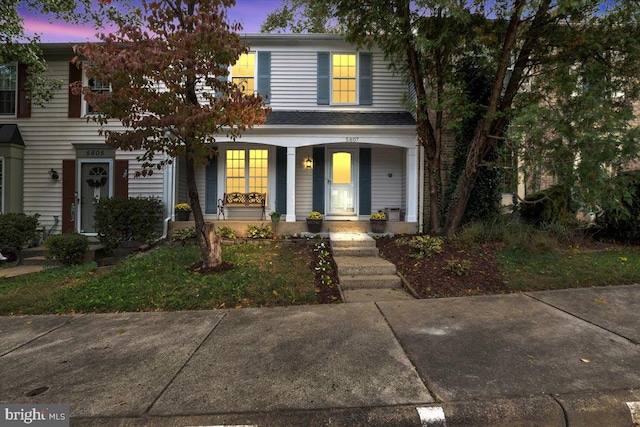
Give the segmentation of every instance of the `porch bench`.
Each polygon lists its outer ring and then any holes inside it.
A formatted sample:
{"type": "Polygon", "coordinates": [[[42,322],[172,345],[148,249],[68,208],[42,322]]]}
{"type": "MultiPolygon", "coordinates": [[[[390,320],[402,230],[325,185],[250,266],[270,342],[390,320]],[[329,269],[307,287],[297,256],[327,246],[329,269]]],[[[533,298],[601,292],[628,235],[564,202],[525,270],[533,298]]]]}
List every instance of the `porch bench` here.
{"type": "Polygon", "coordinates": [[[224,220],[226,219],[225,212],[225,208],[232,206],[235,207],[261,207],[261,219],[265,221],[266,215],[265,211],[266,193],[248,192],[250,193],[231,192],[233,193],[224,193],[223,199],[218,199],[218,220],[222,214],[224,220]]]}

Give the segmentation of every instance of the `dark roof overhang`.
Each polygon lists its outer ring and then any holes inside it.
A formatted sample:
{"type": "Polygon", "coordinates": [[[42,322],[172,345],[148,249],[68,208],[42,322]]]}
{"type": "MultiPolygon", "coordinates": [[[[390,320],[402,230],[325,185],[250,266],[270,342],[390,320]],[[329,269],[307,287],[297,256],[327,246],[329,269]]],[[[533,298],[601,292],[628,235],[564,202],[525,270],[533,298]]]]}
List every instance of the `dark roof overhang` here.
{"type": "Polygon", "coordinates": [[[408,112],[355,112],[333,111],[272,111],[266,121],[265,125],[322,126],[415,126],[415,121],[412,115],[408,112]]]}
{"type": "Polygon", "coordinates": [[[18,127],[16,124],[0,124],[0,144],[12,144],[24,146],[25,145],[18,127]]]}

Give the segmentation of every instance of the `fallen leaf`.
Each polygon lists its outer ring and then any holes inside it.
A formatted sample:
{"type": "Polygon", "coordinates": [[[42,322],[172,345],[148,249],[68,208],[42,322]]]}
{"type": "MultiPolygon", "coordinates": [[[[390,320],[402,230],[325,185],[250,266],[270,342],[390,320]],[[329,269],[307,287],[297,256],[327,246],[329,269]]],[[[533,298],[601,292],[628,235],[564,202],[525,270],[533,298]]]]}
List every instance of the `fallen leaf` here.
{"type": "Polygon", "coordinates": [[[534,358],[535,357],[529,354],[527,354],[527,357],[533,360],[534,358]]]}
{"type": "Polygon", "coordinates": [[[590,360],[583,358],[580,359],[580,360],[585,363],[590,363],[590,360]]]}
{"type": "Polygon", "coordinates": [[[608,304],[608,301],[605,299],[597,298],[596,297],[593,301],[600,304],[608,304]]]}

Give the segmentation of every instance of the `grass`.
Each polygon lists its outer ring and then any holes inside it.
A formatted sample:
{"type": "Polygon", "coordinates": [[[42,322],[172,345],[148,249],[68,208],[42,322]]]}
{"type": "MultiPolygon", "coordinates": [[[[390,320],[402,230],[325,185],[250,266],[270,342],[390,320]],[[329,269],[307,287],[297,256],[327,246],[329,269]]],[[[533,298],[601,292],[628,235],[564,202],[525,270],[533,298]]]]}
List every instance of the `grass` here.
{"type": "Polygon", "coordinates": [[[195,310],[202,309],[267,306],[301,304],[314,304],[316,300],[313,272],[307,263],[309,257],[300,255],[295,249],[280,246],[235,245],[223,247],[223,259],[234,264],[235,269],[211,275],[203,275],[189,271],[185,268],[199,260],[199,249],[194,246],[179,248],[160,247],[155,250],[131,258],[109,270],[96,270],[95,264],[91,263],[71,268],[57,268],[0,282],[0,315],[91,312],[195,310]]]}
{"type": "Polygon", "coordinates": [[[527,251],[507,250],[501,252],[500,258],[505,267],[505,275],[511,288],[515,291],[528,291],[598,286],[621,285],[627,284],[640,283],[640,254],[636,248],[632,249],[619,248],[615,250],[607,250],[582,252],[578,249],[539,253],[527,251]]]}

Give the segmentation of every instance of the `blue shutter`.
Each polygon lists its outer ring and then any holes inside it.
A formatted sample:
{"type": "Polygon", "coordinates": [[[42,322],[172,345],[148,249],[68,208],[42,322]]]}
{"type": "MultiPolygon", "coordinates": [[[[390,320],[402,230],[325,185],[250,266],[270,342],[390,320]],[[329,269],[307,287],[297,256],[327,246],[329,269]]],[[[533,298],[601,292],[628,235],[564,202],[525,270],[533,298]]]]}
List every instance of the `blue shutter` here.
{"type": "Polygon", "coordinates": [[[359,64],[359,105],[372,105],[372,54],[369,52],[360,53],[359,64]]]}
{"type": "Polygon", "coordinates": [[[287,212],[287,149],[284,147],[276,147],[276,197],[275,206],[276,212],[283,214],[287,212]]]}
{"type": "Polygon", "coordinates": [[[360,148],[359,153],[359,215],[371,215],[371,167],[372,159],[371,148],[360,148]]]}
{"type": "Polygon", "coordinates": [[[210,162],[206,167],[206,187],[205,214],[217,214],[217,165],[218,157],[217,155],[212,158],[210,162]]]}
{"type": "Polygon", "coordinates": [[[330,105],[330,52],[317,52],[317,105],[330,105]]]}
{"type": "Polygon", "coordinates": [[[271,52],[265,51],[259,51],[258,54],[258,75],[257,88],[258,92],[263,98],[266,104],[270,104],[271,93],[270,89],[271,75],[271,52]]]}
{"type": "Polygon", "coordinates": [[[317,211],[324,214],[325,196],[325,178],[324,174],[325,166],[325,151],[324,147],[313,147],[313,180],[312,189],[313,193],[312,206],[312,211],[317,211]]]}

